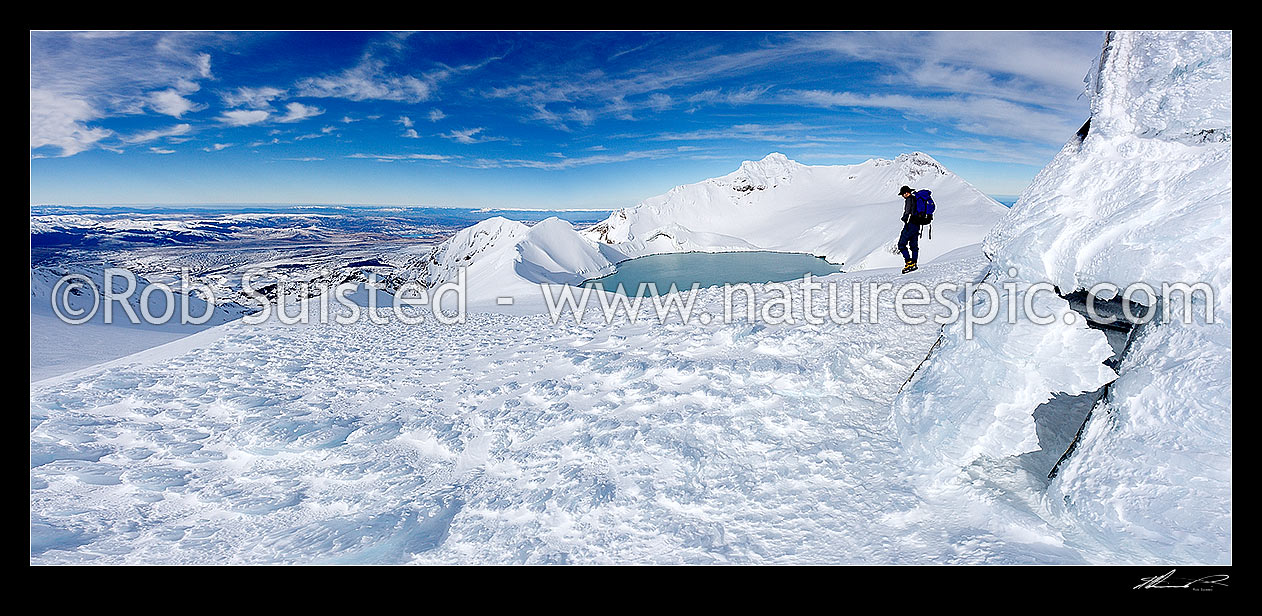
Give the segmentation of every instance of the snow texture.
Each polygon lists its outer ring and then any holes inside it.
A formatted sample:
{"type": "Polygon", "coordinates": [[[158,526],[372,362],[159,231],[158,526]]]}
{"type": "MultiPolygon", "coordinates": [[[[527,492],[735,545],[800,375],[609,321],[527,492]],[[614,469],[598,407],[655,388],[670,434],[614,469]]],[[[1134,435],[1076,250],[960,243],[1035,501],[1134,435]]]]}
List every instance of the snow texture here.
{"type": "MultiPolygon", "coordinates": [[[[247,326],[239,320],[89,371],[31,385],[31,561],[49,563],[791,563],[1084,562],[1044,525],[998,524],[985,513],[953,505],[927,512],[912,483],[916,462],[905,456],[887,417],[895,392],[938,335],[935,323],[903,324],[894,317],[893,291],[880,295],[877,319],[850,324],[765,324],[740,321],[701,327],[653,319],[548,323],[546,317],[475,313],[465,325],[383,323],[247,326]]],[[[850,311],[850,283],[930,283],[978,277],[986,262],[975,246],[966,256],[927,266],[909,277],[887,269],[820,278],[840,283],[837,311],[850,311]]],[[[697,307],[718,313],[721,290],[702,291],[697,307]]],[[[817,313],[827,310],[823,294],[814,294],[817,313]]]]}

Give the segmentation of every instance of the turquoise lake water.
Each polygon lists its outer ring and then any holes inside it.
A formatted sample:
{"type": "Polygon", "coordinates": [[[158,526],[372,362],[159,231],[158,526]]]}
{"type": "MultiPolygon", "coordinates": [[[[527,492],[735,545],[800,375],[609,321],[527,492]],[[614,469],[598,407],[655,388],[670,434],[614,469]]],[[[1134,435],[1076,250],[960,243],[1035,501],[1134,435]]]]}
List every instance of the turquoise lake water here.
{"type": "Polygon", "coordinates": [[[643,294],[652,295],[647,283],[655,283],[658,294],[668,293],[672,283],[680,290],[688,290],[695,282],[702,288],[727,284],[781,282],[799,279],[808,273],[818,277],[839,272],[842,268],[810,254],[761,251],[710,253],[695,252],[649,255],[620,263],[612,274],[584,282],[582,286],[592,286],[615,292],[621,283],[625,295],[635,294],[639,289],[643,294]]]}

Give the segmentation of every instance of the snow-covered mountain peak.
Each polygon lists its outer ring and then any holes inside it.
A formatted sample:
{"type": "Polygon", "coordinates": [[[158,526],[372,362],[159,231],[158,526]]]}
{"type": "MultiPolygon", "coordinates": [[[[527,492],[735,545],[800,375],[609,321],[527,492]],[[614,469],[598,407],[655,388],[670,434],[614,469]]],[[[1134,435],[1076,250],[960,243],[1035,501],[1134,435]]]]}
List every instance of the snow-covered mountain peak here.
{"type": "Polygon", "coordinates": [[[782,153],[774,152],[757,161],[743,161],[738,170],[728,175],[716,179],[718,183],[734,186],[738,191],[761,190],[791,181],[794,175],[806,167],[801,164],[792,160],[782,153]]]}
{"type": "Polygon", "coordinates": [[[573,231],[573,224],[556,216],[552,216],[538,222],[530,228],[529,234],[535,236],[545,233],[553,233],[573,231]]]}
{"type": "Polygon", "coordinates": [[[460,231],[447,242],[450,248],[466,251],[478,252],[488,245],[494,243],[501,237],[517,237],[525,234],[528,230],[526,224],[499,216],[495,216],[460,231]]]}
{"type": "Polygon", "coordinates": [[[952,174],[944,166],[930,156],[921,152],[912,152],[906,154],[902,154],[895,158],[890,164],[901,170],[903,175],[907,179],[909,184],[916,182],[924,182],[928,179],[940,176],[948,176],[952,174]]]}
{"type": "Polygon", "coordinates": [[[497,216],[485,220],[460,231],[434,249],[424,265],[425,271],[422,278],[431,285],[455,279],[458,268],[469,265],[476,257],[493,246],[508,243],[514,243],[526,234],[530,229],[524,223],[497,216]]]}

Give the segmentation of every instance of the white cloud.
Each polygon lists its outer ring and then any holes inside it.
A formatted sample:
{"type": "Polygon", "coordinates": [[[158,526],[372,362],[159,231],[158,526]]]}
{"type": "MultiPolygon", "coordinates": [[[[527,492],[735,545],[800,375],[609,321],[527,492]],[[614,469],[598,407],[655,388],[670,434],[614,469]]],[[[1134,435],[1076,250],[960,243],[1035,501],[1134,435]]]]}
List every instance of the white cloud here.
{"type": "Polygon", "coordinates": [[[244,106],[256,109],[270,108],[270,102],[285,95],[286,91],[278,88],[270,87],[240,87],[233,91],[219,93],[225,105],[229,107],[239,107],[244,106]]]}
{"type": "Polygon", "coordinates": [[[652,135],[649,139],[659,141],[734,141],[738,140],[789,143],[811,143],[815,144],[849,142],[852,138],[835,134],[840,130],[834,126],[814,126],[795,122],[776,125],[769,125],[750,123],[681,132],[663,133],[652,135]]]}
{"type": "Polygon", "coordinates": [[[414,124],[411,118],[407,116],[400,116],[397,122],[403,125],[404,127],[409,128],[413,127],[414,124]]]}
{"type": "Polygon", "coordinates": [[[663,93],[654,93],[649,96],[648,101],[648,106],[653,109],[659,111],[665,110],[672,106],[673,100],[671,96],[663,93]]]}
{"type": "Polygon", "coordinates": [[[62,95],[56,92],[32,88],[30,95],[30,148],[54,147],[60,149],[62,157],[71,156],[88,149],[115,133],[107,129],[89,126],[88,122],[99,119],[102,115],[87,101],[62,95]]]}
{"type": "Polygon", "coordinates": [[[198,108],[185,97],[198,89],[197,80],[211,78],[211,56],[198,48],[219,43],[235,35],[217,33],[140,31],[136,32],[32,32],[30,38],[31,148],[50,147],[60,148],[62,156],[69,156],[94,147],[103,147],[114,132],[86,124],[116,116],[142,113],[148,109],[177,118],[198,108]]]}
{"type": "Polygon", "coordinates": [[[572,70],[539,71],[514,83],[498,84],[480,93],[487,98],[514,101],[522,105],[521,118],[566,131],[610,117],[632,120],[647,110],[695,112],[705,105],[798,104],[835,108],[888,109],[986,135],[1057,144],[1084,119],[1087,103],[1079,98],[1083,76],[1100,47],[1101,35],[1090,32],[885,32],[769,33],[755,48],[727,52],[721,48],[691,49],[685,44],[647,54],[640,64],[612,73],[582,65],[572,70]],[[818,80],[855,61],[875,65],[854,74],[843,88],[818,80]],[[824,101],[816,93],[845,88],[852,97],[824,101]],[[741,85],[716,87],[717,79],[728,81],[747,77],[741,85]]]}
{"type": "Polygon", "coordinates": [[[687,97],[687,102],[695,104],[718,104],[741,105],[757,102],[770,90],[772,86],[748,86],[735,90],[725,90],[717,88],[709,89],[697,92],[687,97]]]}
{"type": "Polygon", "coordinates": [[[1055,153],[1055,148],[1033,148],[1025,144],[1013,144],[975,138],[968,138],[961,140],[951,140],[939,141],[923,147],[931,149],[937,154],[965,159],[1006,164],[1019,164],[1042,168],[1055,153]]]}
{"type": "Polygon", "coordinates": [[[920,96],[904,94],[872,94],[815,90],[785,92],[778,100],[783,103],[832,108],[848,107],[893,110],[953,124],[957,129],[971,133],[1050,143],[1063,142],[1076,128],[1076,119],[1001,99],[966,95],[936,96],[920,96]]]}
{"type": "Polygon", "coordinates": [[[427,100],[432,96],[435,85],[430,79],[423,79],[410,75],[388,74],[385,61],[366,56],[357,65],[335,74],[302,79],[295,86],[300,96],[320,98],[342,98],[354,101],[383,100],[417,103],[427,100]]]}
{"type": "Polygon", "coordinates": [[[476,136],[485,130],[481,127],[468,129],[454,129],[448,133],[442,134],[442,137],[467,145],[493,141],[503,141],[504,137],[476,136]]]}
{"type": "Polygon", "coordinates": [[[522,159],[477,159],[466,165],[475,168],[529,168],[553,171],[564,170],[577,167],[624,162],[636,160],[668,158],[677,155],[680,150],[676,149],[657,149],[659,150],[633,151],[617,154],[603,154],[573,158],[563,158],[555,161],[522,159]]]}
{"type": "Polygon", "coordinates": [[[208,152],[216,151],[220,151],[229,147],[231,147],[236,144],[228,143],[213,143],[212,145],[202,149],[208,152]]]}
{"type": "Polygon", "coordinates": [[[596,119],[594,113],[586,109],[572,108],[567,112],[565,117],[578,123],[583,126],[589,126],[595,123],[596,119]]]}
{"type": "Polygon", "coordinates": [[[627,54],[642,50],[650,46],[650,43],[645,43],[635,47],[617,52],[609,56],[608,60],[611,61],[620,57],[627,54]]]}
{"type": "Polygon", "coordinates": [[[164,129],[156,129],[121,138],[124,142],[132,144],[150,142],[158,139],[171,137],[188,134],[192,129],[191,124],[179,124],[170,128],[164,129]]]}
{"type": "MultiPolygon", "coordinates": [[[[525,119],[541,121],[560,130],[570,130],[564,119],[548,107],[563,104],[570,108],[569,114],[590,125],[604,115],[634,121],[636,110],[644,108],[660,111],[688,97],[671,95],[670,90],[696,87],[720,76],[729,77],[741,75],[793,60],[796,56],[819,51],[799,45],[767,45],[751,50],[728,53],[684,53],[645,60],[649,65],[611,75],[599,69],[576,73],[556,71],[546,78],[534,78],[523,83],[491,88],[481,94],[487,98],[514,100],[535,112],[525,119]]],[[[749,102],[763,94],[769,88],[753,86],[734,92],[710,91],[709,97],[692,101],[696,103],[722,100],[733,103],[749,102]]]]}
{"type": "Polygon", "coordinates": [[[402,133],[402,136],[408,138],[419,139],[420,137],[416,130],[409,128],[402,133]]]}
{"type": "Polygon", "coordinates": [[[568,132],[571,130],[566,124],[563,118],[559,115],[547,109],[545,105],[541,103],[536,103],[529,106],[535,111],[527,119],[539,120],[559,130],[568,132]]]}
{"type": "Polygon", "coordinates": [[[286,105],[286,115],[276,118],[276,121],[286,123],[298,122],[305,119],[323,114],[324,110],[311,106],[296,102],[291,102],[286,105]]]}
{"type": "Polygon", "coordinates": [[[1103,36],[1101,32],[919,32],[890,31],[805,34],[798,38],[799,44],[862,61],[877,61],[892,71],[885,82],[912,89],[928,89],[960,95],[982,96],[1035,105],[1064,112],[1073,112],[1091,61],[1100,52],[1103,36]]]}
{"type": "Polygon", "coordinates": [[[441,120],[448,116],[440,109],[434,109],[429,112],[428,117],[429,121],[436,122],[441,120]]]}
{"type": "MultiPolygon", "coordinates": [[[[632,121],[636,119],[633,114],[635,108],[621,97],[616,97],[605,105],[601,112],[607,114],[614,116],[618,119],[632,121]]],[[[582,110],[590,118],[591,114],[585,112],[588,110],[582,110]]],[[[575,108],[572,112],[579,111],[575,108]]],[[[593,118],[588,122],[594,122],[593,118]]]]}
{"type": "Polygon", "coordinates": [[[156,147],[149,147],[150,151],[156,154],[160,154],[164,155],[173,154],[177,152],[174,150],[156,147]]]}
{"type": "Polygon", "coordinates": [[[222,123],[237,127],[253,125],[267,120],[270,115],[269,111],[261,110],[232,110],[222,113],[219,119],[222,123]]]}
{"type": "Polygon", "coordinates": [[[208,79],[213,78],[213,75],[211,71],[211,56],[207,53],[202,53],[197,55],[195,62],[195,65],[198,71],[200,77],[208,79]]]}
{"type": "Polygon", "coordinates": [[[346,156],[348,158],[376,160],[383,162],[427,160],[443,162],[452,159],[448,156],[435,154],[422,154],[418,153],[408,154],[373,154],[357,153],[346,156]]]}
{"type": "Polygon", "coordinates": [[[178,90],[174,88],[149,93],[149,105],[157,112],[178,118],[182,117],[184,113],[198,111],[205,108],[205,106],[196,104],[189,100],[178,90]]]}

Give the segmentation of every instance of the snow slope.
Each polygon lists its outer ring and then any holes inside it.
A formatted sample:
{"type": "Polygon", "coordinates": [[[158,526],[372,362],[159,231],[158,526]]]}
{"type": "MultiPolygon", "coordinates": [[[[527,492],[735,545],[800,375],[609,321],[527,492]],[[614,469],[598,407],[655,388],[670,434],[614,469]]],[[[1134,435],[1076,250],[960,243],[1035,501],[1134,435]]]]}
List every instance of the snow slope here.
{"type": "MultiPolygon", "coordinates": [[[[1092,120],[1087,138],[1069,142],[1028,188],[1010,213],[986,238],[991,277],[1019,288],[1011,303],[1021,303],[1033,283],[1047,281],[1067,292],[1110,282],[1120,288],[1143,282],[1159,292],[1163,283],[1207,283],[1215,293],[1212,303],[1198,297],[1191,306],[1192,321],[1183,323],[1183,301],[1157,302],[1157,313],[1175,319],[1168,324],[1159,319],[1137,327],[1115,374],[1099,362],[1109,354],[1101,333],[1059,318],[1049,326],[997,324],[979,328],[974,340],[966,340],[961,327],[948,327],[931,360],[895,404],[903,443],[940,474],[922,489],[931,491],[952,482],[977,481],[979,469],[991,468],[986,485],[994,487],[999,468],[1010,467],[1017,455],[1039,450],[1031,410],[1056,395],[1092,391],[1111,381],[1104,398],[1094,407],[1075,450],[1042,494],[1025,505],[1063,529],[1070,546],[1110,546],[1109,562],[1231,563],[1231,33],[1123,32],[1110,35],[1091,80],[1092,120]]],[[[1065,314],[1065,301],[1043,294],[1044,313],[1065,314]]]]}
{"type": "Polygon", "coordinates": [[[732,174],[677,188],[629,209],[620,210],[585,233],[629,256],[669,252],[757,249],[812,253],[853,270],[901,265],[902,257],[887,250],[896,243],[901,227],[903,200],[896,193],[902,185],[932,190],[938,209],[933,227],[934,239],[921,241],[921,261],[927,261],[959,247],[979,242],[1007,210],[924,153],[914,152],[891,160],[875,159],[848,166],[806,166],[775,152],[758,161],[746,161],[732,174]]]}
{"type": "Polygon", "coordinates": [[[210,307],[200,296],[175,294],[171,319],[159,323],[167,308],[165,297],[159,293],[150,293],[144,302],[149,314],[159,318],[149,321],[141,310],[141,299],[150,283],[137,275],[134,292],[126,294],[126,281],[121,277],[113,278],[115,294],[128,295],[126,305],[137,318],[134,323],[117,300],[111,303],[111,318],[108,324],[101,294],[83,287],[78,293],[70,292],[66,286],[58,287],[58,281],[67,275],[90,281],[98,291],[105,288],[105,268],[77,267],[33,267],[31,271],[29,328],[31,381],[87,367],[166,343],[238,318],[249,311],[236,303],[210,307]],[[65,315],[72,319],[80,310],[85,317],[95,301],[101,306],[86,323],[70,324],[58,317],[53,306],[55,296],[65,315]],[[206,320],[202,324],[182,323],[181,316],[186,311],[194,321],[206,320]]]}
{"type": "MultiPolygon", "coordinates": [[[[172,290],[173,306],[169,318],[163,319],[168,306],[161,292],[145,293],[154,283],[135,273],[135,288],[128,293],[125,274],[112,275],[113,292],[126,299],[106,302],[104,297],[106,265],[92,266],[39,266],[31,268],[30,341],[30,378],[33,383],[121,358],[219,326],[260,310],[229,300],[210,306],[196,290],[190,296],[180,293],[180,282],[164,283],[172,290]],[[92,283],[73,290],[64,280],[92,283]],[[105,307],[111,306],[108,322],[105,307]],[[182,318],[187,311],[189,321],[182,318]]],[[[387,307],[394,304],[394,296],[379,288],[369,289],[367,283],[350,280],[342,301],[362,307],[373,305],[387,307]]],[[[286,314],[298,315],[297,297],[286,297],[286,314]]],[[[210,293],[217,296],[222,290],[210,288],[210,293]]],[[[275,311],[277,306],[273,302],[267,310],[275,311]]],[[[196,289],[197,280],[190,283],[196,289]]]]}
{"type": "MultiPolygon", "coordinates": [[[[926,504],[915,490],[916,463],[906,456],[887,417],[897,389],[938,335],[937,325],[900,323],[890,292],[880,295],[875,322],[812,325],[736,322],[703,327],[620,318],[609,327],[594,317],[551,324],[545,317],[476,313],[463,325],[372,323],[249,326],[238,320],[201,334],[198,346],[157,349],[31,387],[31,560],[35,563],[770,563],[1083,563],[1087,557],[1062,545],[1056,530],[1037,519],[926,504]]],[[[925,284],[978,278],[986,263],[975,246],[968,256],[936,262],[907,277],[889,269],[837,274],[819,281],[839,283],[838,311],[849,312],[851,283],[925,284]]],[[[697,308],[718,313],[721,291],[702,291],[697,308]]],[[[824,294],[815,293],[815,311],[827,311],[824,294]]]]}

